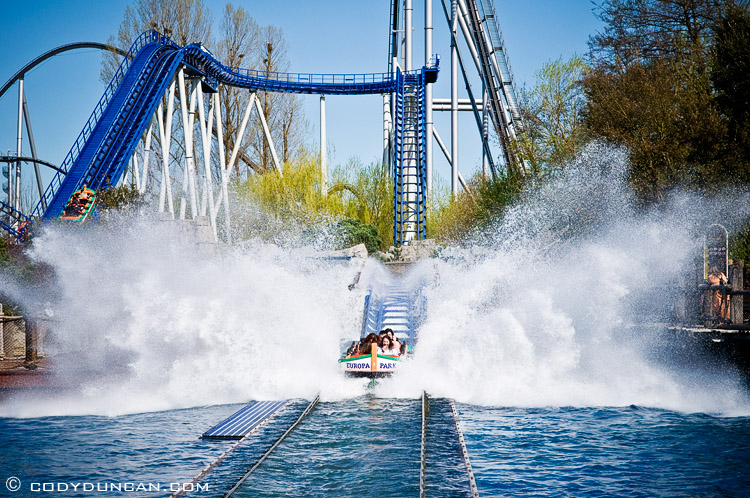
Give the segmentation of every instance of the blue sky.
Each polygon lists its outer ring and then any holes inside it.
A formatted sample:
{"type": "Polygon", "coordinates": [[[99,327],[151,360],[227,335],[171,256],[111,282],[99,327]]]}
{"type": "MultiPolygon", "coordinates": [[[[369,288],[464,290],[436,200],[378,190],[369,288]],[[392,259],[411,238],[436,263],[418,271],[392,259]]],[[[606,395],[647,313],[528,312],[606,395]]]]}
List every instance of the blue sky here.
{"type": "MultiPolygon", "coordinates": [[[[243,6],[261,26],[271,24],[282,28],[287,41],[291,72],[358,73],[381,72],[386,70],[389,1],[337,0],[320,1],[298,0],[247,0],[234,2],[234,6],[243,6]]],[[[63,44],[80,41],[104,42],[116,32],[129,0],[90,1],[78,0],[49,1],[35,0],[14,1],[4,0],[0,4],[3,26],[0,35],[0,84],[6,81],[27,62],[46,51],[63,44]]],[[[60,164],[106,87],[99,79],[101,54],[94,50],[79,50],[53,58],[26,75],[25,85],[35,140],[41,159],[60,164]]],[[[495,0],[495,7],[518,86],[533,86],[535,72],[547,61],[587,52],[587,38],[602,27],[592,12],[593,4],[588,0],[555,1],[551,0],[495,0]]],[[[343,164],[353,156],[366,163],[380,159],[382,136],[382,98],[378,96],[328,96],[326,105],[328,142],[334,165],[343,164]]],[[[449,97],[450,62],[449,32],[439,0],[434,0],[434,52],[441,54],[441,71],[434,97],[449,97]]],[[[460,169],[467,178],[479,167],[481,152],[472,116],[465,112],[460,121],[460,169]]],[[[17,90],[15,86],[0,99],[0,152],[16,151],[17,90]]],[[[414,0],[414,66],[423,65],[423,2],[414,0]]],[[[309,143],[318,147],[319,99],[316,95],[305,98],[306,116],[310,124],[309,143]]],[[[436,113],[436,127],[447,143],[450,136],[448,113],[436,113]]],[[[217,33],[224,1],[204,0],[212,12],[217,33]]],[[[436,172],[446,179],[450,175],[447,163],[439,156],[436,148],[436,172]]],[[[28,155],[28,144],[24,136],[24,151],[28,155]]]]}

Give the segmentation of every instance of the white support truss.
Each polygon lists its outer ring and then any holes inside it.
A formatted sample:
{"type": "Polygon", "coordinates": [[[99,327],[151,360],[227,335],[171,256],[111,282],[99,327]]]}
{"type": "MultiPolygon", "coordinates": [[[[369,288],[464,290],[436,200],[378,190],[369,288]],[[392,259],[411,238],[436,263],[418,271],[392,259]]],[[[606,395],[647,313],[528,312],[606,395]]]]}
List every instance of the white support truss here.
{"type": "Polygon", "coordinates": [[[199,216],[208,217],[215,241],[221,237],[230,243],[232,230],[228,186],[236,165],[253,110],[257,115],[272,156],[274,168],[281,174],[282,169],[262,107],[255,93],[250,94],[237,134],[233,137],[231,151],[225,147],[222,119],[224,114],[218,92],[204,95],[201,80],[187,77],[181,69],[170,84],[129,164],[129,168],[122,181],[135,185],[139,193],[155,197],[158,211],[180,219],[193,219],[199,216]],[[152,151],[161,158],[159,171],[150,171],[152,151]],[[174,192],[179,192],[178,199],[174,199],[174,192]]]}

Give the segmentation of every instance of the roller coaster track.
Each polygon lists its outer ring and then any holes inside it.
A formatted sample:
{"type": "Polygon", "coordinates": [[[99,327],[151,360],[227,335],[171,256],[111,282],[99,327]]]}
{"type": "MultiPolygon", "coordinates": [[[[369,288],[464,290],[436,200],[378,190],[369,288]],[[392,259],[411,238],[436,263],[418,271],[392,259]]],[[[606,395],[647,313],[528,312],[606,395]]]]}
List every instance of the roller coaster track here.
{"type": "Polygon", "coordinates": [[[515,161],[512,155],[510,144],[516,140],[516,134],[522,130],[522,122],[514,87],[512,73],[492,1],[488,0],[465,0],[469,16],[475,45],[478,50],[481,67],[482,79],[488,91],[490,112],[490,117],[497,134],[502,141],[506,162],[515,161]]]}
{"type": "MultiPolygon", "coordinates": [[[[266,72],[224,66],[201,43],[180,47],[156,30],[141,34],[132,45],[72,147],[28,218],[50,220],[59,216],[73,192],[85,186],[95,190],[117,184],[124,173],[127,163],[153,115],[158,104],[180,67],[187,67],[191,76],[200,78],[209,91],[215,91],[220,84],[251,90],[308,94],[352,95],[398,93],[400,101],[419,99],[422,95],[419,90],[425,83],[436,79],[438,69],[436,65],[405,73],[398,69],[392,73],[352,74],[322,74],[266,72]]],[[[401,126],[411,135],[397,142],[409,148],[410,169],[402,169],[403,178],[396,177],[396,185],[405,185],[417,194],[396,202],[421,202],[422,166],[414,167],[414,162],[420,162],[424,133],[424,121],[418,112],[405,111],[399,118],[414,121],[401,126]]],[[[401,222],[407,227],[397,233],[407,234],[408,239],[424,237],[423,205],[411,206],[401,222]]],[[[38,61],[55,54],[39,56],[38,61]]]]}
{"type": "Polygon", "coordinates": [[[24,77],[26,73],[43,62],[55,56],[67,51],[81,49],[92,48],[112,52],[126,57],[128,53],[114,46],[95,42],[78,42],[63,45],[48,51],[42,54],[31,61],[14,74],[0,89],[0,97],[2,97],[15,82],[24,77]]]}
{"type": "Polygon", "coordinates": [[[5,203],[0,201],[0,228],[2,228],[18,239],[24,234],[32,218],[29,217],[5,203]]]}

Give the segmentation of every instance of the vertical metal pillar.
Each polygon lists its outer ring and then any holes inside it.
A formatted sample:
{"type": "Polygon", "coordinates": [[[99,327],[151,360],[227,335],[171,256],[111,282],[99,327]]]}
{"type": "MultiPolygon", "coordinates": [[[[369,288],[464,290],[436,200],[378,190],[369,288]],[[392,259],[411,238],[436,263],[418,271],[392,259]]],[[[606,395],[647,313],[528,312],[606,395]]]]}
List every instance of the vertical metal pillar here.
{"type": "Polygon", "coordinates": [[[15,163],[15,167],[9,171],[9,205],[20,211],[21,174],[21,165],[20,158],[22,153],[23,110],[24,90],[24,77],[19,78],[18,97],[18,110],[17,133],[17,158],[19,158],[15,163]]]}
{"type": "Polygon", "coordinates": [[[325,96],[321,94],[320,99],[320,158],[321,180],[321,194],[325,197],[327,194],[327,180],[328,176],[327,165],[326,129],[325,104],[325,96]]]}
{"type": "Polygon", "coordinates": [[[451,168],[451,191],[454,198],[458,195],[458,167],[459,163],[458,158],[458,57],[457,37],[458,19],[458,13],[457,0],[452,0],[451,5],[451,29],[452,33],[451,50],[451,155],[452,159],[451,168]]]}
{"type": "Polygon", "coordinates": [[[404,27],[405,47],[405,71],[411,71],[413,68],[413,60],[412,53],[413,41],[412,37],[413,27],[413,0],[405,0],[405,9],[404,13],[405,17],[404,27]]]}
{"type": "MultiPolygon", "coordinates": [[[[425,90],[426,134],[425,160],[426,164],[426,195],[427,209],[431,208],[432,193],[433,161],[433,110],[432,106],[433,94],[433,83],[427,83],[425,90]]],[[[432,4],[432,0],[425,0],[425,65],[429,64],[430,60],[432,56],[433,46],[432,4]]]]}
{"type": "Polygon", "coordinates": [[[391,96],[392,94],[383,94],[383,154],[382,158],[384,170],[392,176],[392,162],[391,158],[392,152],[392,144],[391,140],[392,132],[391,96]]]}
{"type": "MultiPolygon", "coordinates": [[[[402,118],[405,122],[409,121],[408,129],[403,138],[403,156],[401,160],[401,180],[404,184],[404,189],[406,205],[405,210],[405,233],[402,240],[405,244],[418,237],[417,233],[418,209],[417,197],[418,193],[419,171],[418,157],[419,153],[416,114],[418,109],[416,105],[416,95],[405,95],[403,103],[404,108],[402,118]]],[[[413,69],[413,0],[405,0],[404,17],[404,70],[408,72],[413,69]]]]}
{"type": "Polygon", "coordinates": [[[489,125],[488,118],[488,92],[485,85],[483,83],[482,110],[482,140],[483,144],[482,151],[483,176],[485,179],[489,178],[490,171],[489,170],[489,162],[487,154],[489,133],[488,126],[489,125]]]}
{"type": "MultiPolygon", "coordinates": [[[[214,104],[214,109],[216,117],[217,135],[217,146],[219,154],[219,164],[221,171],[221,199],[224,204],[225,222],[225,235],[227,243],[231,243],[231,224],[228,194],[228,180],[231,173],[226,163],[226,159],[224,137],[222,125],[222,115],[220,102],[219,91],[213,94],[214,104]]],[[[214,209],[218,211],[218,205],[214,209]]]]}

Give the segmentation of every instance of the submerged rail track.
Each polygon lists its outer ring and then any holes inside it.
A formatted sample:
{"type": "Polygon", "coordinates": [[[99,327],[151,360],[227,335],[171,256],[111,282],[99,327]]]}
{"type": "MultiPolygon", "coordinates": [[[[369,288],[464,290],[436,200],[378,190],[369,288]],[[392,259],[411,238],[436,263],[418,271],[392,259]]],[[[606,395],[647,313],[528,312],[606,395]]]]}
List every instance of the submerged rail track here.
{"type": "MultiPolygon", "coordinates": [[[[324,404],[321,412],[318,408],[319,394],[296,417],[296,408],[280,416],[293,403],[289,400],[226,450],[192,479],[193,490],[200,490],[198,483],[211,483],[212,488],[218,487],[224,498],[235,496],[251,496],[254,491],[263,490],[270,476],[289,476],[290,485],[300,487],[301,492],[316,488],[314,482],[328,482],[334,488],[349,489],[351,485],[340,480],[351,474],[351,470],[342,470],[341,462],[346,461],[355,468],[364,463],[394,457],[392,464],[401,468],[406,479],[396,496],[414,496],[434,498],[446,496],[479,497],[454,400],[431,397],[424,391],[419,400],[419,408],[407,400],[369,397],[324,404]],[[396,423],[408,431],[391,445],[388,439],[369,438],[361,447],[356,447],[361,420],[369,420],[372,428],[388,426],[395,416],[400,417],[396,423]],[[250,443],[250,438],[268,426],[272,442],[266,438],[267,449],[258,458],[259,438],[250,443]],[[416,455],[416,445],[419,445],[419,481],[417,489],[416,470],[404,469],[404,463],[413,462],[416,455]],[[207,478],[225,464],[229,468],[221,478],[207,478]],[[303,431],[288,443],[281,444],[305,421],[303,431]],[[332,447],[337,447],[326,457],[317,453],[316,448],[332,447]],[[306,473],[302,481],[295,472],[295,465],[303,465],[306,473]],[[286,450],[272,460],[268,459],[280,446],[286,450]],[[298,458],[298,464],[290,463],[289,458],[298,458]],[[245,460],[253,462],[249,468],[243,464],[245,460]],[[254,450],[254,456],[247,455],[254,450]],[[244,445],[242,452],[237,449],[244,445]],[[264,469],[258,476],[253,475],[264,469]]],[[[252,403],[216,426],[217,428],[250,409],[252,403]]],[[[363,474],[361,485],[368,486],[371,477],[363,474]]],[[[191,494],[182,491],[171,496],[175,498],[191,494]]],[[[373,485],[380,477],[372,476],[373,485]]]]}

